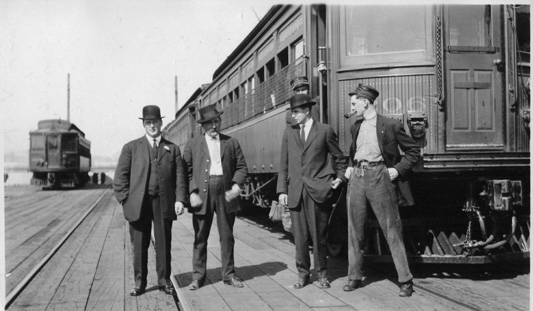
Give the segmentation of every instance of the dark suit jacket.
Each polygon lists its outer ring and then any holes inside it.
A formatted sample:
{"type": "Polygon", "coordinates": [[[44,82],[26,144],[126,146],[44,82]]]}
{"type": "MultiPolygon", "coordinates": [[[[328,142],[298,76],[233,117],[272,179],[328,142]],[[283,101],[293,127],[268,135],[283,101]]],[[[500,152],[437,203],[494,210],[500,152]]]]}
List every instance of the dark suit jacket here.
{"type": "MultiPolygon", "coordinates": [[[[189,183],[189,191],[198,193],[203,202],[201,208],[189,208],[189,212],[201,215],[206,214],[208,189],[209,174],[211,162],[209,151],[206,140],[205,135],[201,135],[187,142],[184,151],[184,159],[188,169],[189,183]]],[[[231,190],[233,183],[237,183],[242,190],[248,171],[247,165],[239,143],[236,139],[220,133],[220,149],[225,191],[231,190]]],[[[226,212],[234,213],[240,210],[240,199],[238,198],[226,204],[226,212]]]]}
{"type": "MultiPolygon", "coordinates": [[[[147,196],[148,175],[150,163],[150,144],[145,135],[124,145],[115,172],[113,186],[116,198],[123,205],[124,215],[126,219],[130,222],[138,220],[140,216],[142,204],[146,194],[147,196]]],[[[168,219],[176,219],[176,215],[174,209],[174,204],[178,201],[186,203],[188,194],[186,169],[178,146],[169,141],[162,138],[160,142],[159,156],[157,164],[158,168],[159,184],[158,182],[160,200],[163,211],[164,217],[168,219]]]]}
{"type": "MultiPolygon", "coordinates": [[[[397,119],[388,118],[378,114],[376,124],[377,137],[381,153],[385,163],[388,168],[394,167],[399,173],[399,177],[396,182],[406,205],[414,205],[414,200],[407,181],[406,176],[412,169],[420,159],[420,148],[416,143],[406,132],[402,124],[397,119]],[[404,153],[403,157],[400,153],[399,147],[404,153]]],[[[363,121],[362,119],[357,121],[351,126],[352,142],[350,149],[350,156],[349,160],[350,166],[353,166],[353,160],[356,150],[356,143],[360,127],[363,121]]]]}
{"type": "Polygon", "coordinates": [[[296,208],[299,204],[302,192],[304,186],[315,202],[322,203],[326,202],[332,195],[331,182],[337,177],[341,178],[345,183],[347,181],[344,175],[347,165],[346,159],[338,145],[337,136],[330,125],[319,123],[314,120],[304,147],[299,137],[300,128],[286,127],[282,140],[280,166],[277,187],[277,193],[283,193],[288,194],[288,204],[289,208],[296,208]],[[334,165],[328,161],[330,154],[334,160],[334,165]]]}

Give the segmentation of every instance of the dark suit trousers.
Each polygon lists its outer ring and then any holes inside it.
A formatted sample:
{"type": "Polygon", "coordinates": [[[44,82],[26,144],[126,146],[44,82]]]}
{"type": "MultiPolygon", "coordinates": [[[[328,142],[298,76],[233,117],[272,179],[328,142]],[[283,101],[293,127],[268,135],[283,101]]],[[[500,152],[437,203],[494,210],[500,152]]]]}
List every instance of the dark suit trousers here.
{"type": "Polygon", "coordinates": [[[356,173],[361,175],[361,169],[356,168],[349,179],[347,202],[348,212],[348,257],[349,261],[348,274],[349,280],[362,280],[362,273],[365,223],[367,219],[367,201],[369,202],[374,212],[386,239],[399,277],[399,282],[406,282],[412,279],[413,277],[409,269],[402,233],[402,226],[395,193],[386,165],[380,165],[374,169],[364,170],[363,176],[358,177],[356,173]]]}
{"type": "Polygon", "coordinates": [[[195,233],[195,237],[193,251],[193,280],[199,280],[204,281],[206,277],[207,247],[209,235],[215,211],[217,215],[217,224],[220,240],[221,249],[222,277],[223,280],[230,280],[235,275],[234,260],[234,246],[235,242],[233,234],[233,227],[235,220],[235,213],[227,213],[225,205],[224,180],[222,176],[210,176],[207,201],[207,209],[205,215],[193,215],[193,225],[195,233]]]}
{"type": "Polygon", "coordinates": [[[164,219],[159,196],[154,197],[146,196],[142,206],[141,216],[139,220],[134,222],[129,222],[130,237],[133,248],[133,260],[135,287],[141,288],[145,288],[147,285],[148,248],[150,244],[152,220],[154,224],[155,247],[156,259],[156,268],[159,286],[170,284],[171,262],[171,255],[172,219],[164,219]]]}
{"type": "Polygon", "coordinates": [[[327,246],[326,242],[327,234],[327,227],[330,211],[328,204],[318,204],[312,199],[304,186],[299,207],[290,210],[294,238],[296,250],[296,265],[300,278],[309,278],[311,265],[310,260],[308,244],[310,234],[313,242],[313,258],[316,275],[320,278],[327,277],[327,246]]]}

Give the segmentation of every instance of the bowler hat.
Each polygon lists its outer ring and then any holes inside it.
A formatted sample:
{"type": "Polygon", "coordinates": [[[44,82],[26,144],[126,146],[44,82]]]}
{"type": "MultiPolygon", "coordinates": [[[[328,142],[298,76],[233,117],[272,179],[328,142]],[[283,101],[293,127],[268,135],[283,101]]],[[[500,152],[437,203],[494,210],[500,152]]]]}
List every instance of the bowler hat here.
{"type": "Polygon", "coordinates": [[[379,95],[379,93],[376,89],[371,86],[367,85],[359,84],[355,91],[350,93],[349,94],[350,97],[354,95],[358,96],[359,97],[363,97],[368,99],[373,102],[379,95]]]}
{"type": "Polygon", "coordinates": [[[290,99],[290,107],[286,110],[290,110],[303,106],[311,106],[316,104],[316,102],[311,99],[308,95],[304,94],[295,94],[297,95],[293,95],[290,99]]]}
{"type": "Polygon", "coordinates": [[[161,119],[165,117],[161,117],[160,108],[157,106],[153,105],[149,105],[144,107],[142,113],[143,113],[143,117],[138,119],[147,120],[152,120],[161,119]]]}
{"type": "Polygon", "coordinates": [[[197,122],[202,123],[210,121],[220,116],[223,112],[219,112],[216,108],[215,104],[212,105],[204,107],[199,110],[200,118],[197,122]]]}
{"type": "Polygon", "coordinates": [[[298,87],[303,86],[307,86],[308,88],[310,84],[305,76],[299,76],[292,80],[291,80],[290,84],[293,91],[298,87]]]}

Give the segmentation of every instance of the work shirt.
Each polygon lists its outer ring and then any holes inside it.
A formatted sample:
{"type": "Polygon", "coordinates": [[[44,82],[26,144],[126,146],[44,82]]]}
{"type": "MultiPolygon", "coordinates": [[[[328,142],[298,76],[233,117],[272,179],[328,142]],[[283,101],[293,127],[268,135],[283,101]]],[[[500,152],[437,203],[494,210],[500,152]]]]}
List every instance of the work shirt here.
{"type": "Polygon", "coordinates": [[[356,152],[354,156],[354,160],[358,162],[363,161],[374,162],[383,161],[377,137],[376,123],[377,119],[377,114],[373,114],[375,115],[367,119],[365,118],[362,123],[357,137],[356,146],[356,152]]]}

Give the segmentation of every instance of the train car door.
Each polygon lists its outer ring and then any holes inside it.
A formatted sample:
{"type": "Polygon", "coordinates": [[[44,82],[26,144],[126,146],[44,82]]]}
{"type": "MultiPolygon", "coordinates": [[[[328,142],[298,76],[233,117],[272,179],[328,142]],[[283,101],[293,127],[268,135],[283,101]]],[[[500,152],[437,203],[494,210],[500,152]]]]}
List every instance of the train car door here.
{"type": "Polygon", "coordinates": [[[500,150],[504,149],[503,118],[504,97],[502,91],[502,56],[501,23],[500,19],[501,7],[488,5],[448,5],[444,7],[445,34],[445,43],[444,54],[446,73],[446,90],[447,120],[446,149],[450,151],[457,150],[500,150]]]}
{"type": "Polygon", "coordinates": [[[48,168],[60,168],[61,160],[59,145],[59,135],[48,135],[47,138],[47,156],[48,168]]]}

